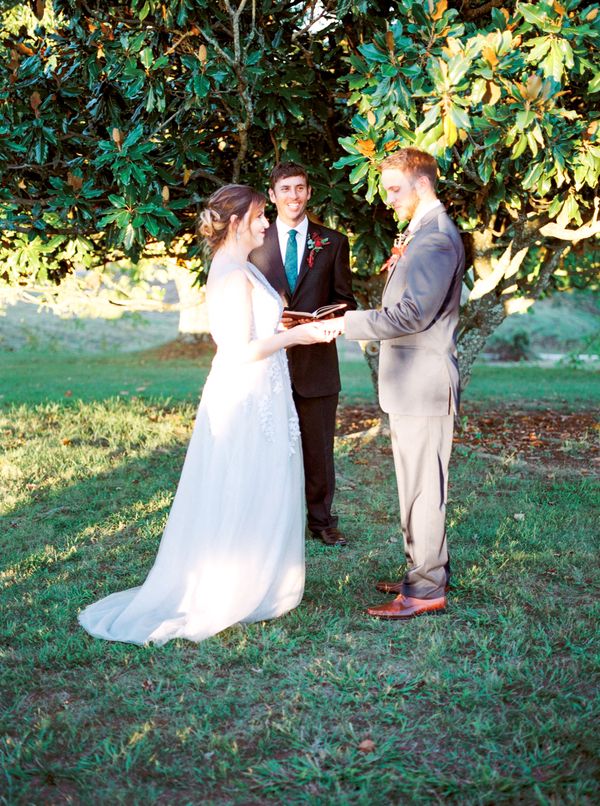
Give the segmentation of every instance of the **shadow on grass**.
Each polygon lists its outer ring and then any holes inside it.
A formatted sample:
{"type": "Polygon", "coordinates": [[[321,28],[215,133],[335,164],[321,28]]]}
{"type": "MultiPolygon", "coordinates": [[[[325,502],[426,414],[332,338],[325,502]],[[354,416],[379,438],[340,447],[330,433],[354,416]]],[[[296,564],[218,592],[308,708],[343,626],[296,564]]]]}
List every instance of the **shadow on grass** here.
{"type": "Polygon", "coordinates": [[[10,545],[11,563],[4,570],[5,587],[18,587],[20,580],[35,578],[40,571],[45,575],[53,566],[64,582],[81,576],[81,562],[85,563],[85,585],[90,585],[90,597],[105,592],[101,583],[100,590],[92,584],[109,576],[114,580],[119,579],[127,586],[140,583],[140,573],[156,550],[178,481],[187,446],[187,440],[168,451],[160,448],[135,459],[121,462],[109,471],[97,474],[49,492],[41,492],[36,498],[16,507],[0,519],[0,530],[10,545]],[[16,552],[12,535],[19,535],[23,549],[16,552]]]}

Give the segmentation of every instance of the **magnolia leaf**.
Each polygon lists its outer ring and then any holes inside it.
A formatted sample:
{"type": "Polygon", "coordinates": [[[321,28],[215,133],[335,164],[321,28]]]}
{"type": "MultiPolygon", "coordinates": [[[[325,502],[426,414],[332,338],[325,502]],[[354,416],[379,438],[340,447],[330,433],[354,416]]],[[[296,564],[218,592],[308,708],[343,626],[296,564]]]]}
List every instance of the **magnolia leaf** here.
{"type": "MultiPolygon", "coordinates": [[[[529,250],[529,247],[524,247],[515,254],[509,261],[504,273],[504,278],[507,279],[515,275],[520,267],[525,257],[529,250]]],[[[508,253],[509,258],[510,256],[510,251],[512,247],[512,243],[511,243],[504,254],[508,253]]]]}
{"type": "Polygon", "coordinates": [[[560,227],[566,228],[572,219],[576,221],[576,222],[581,224],[582,220],[581,219],[578,202],[574,195],[569,194],[566,199],[560,212],[556,220],[557,225],[560,227]]]}
{"type": "Polygon", "coordinates": [[[83,184],[83,178],[79,176],[73,174],[69,171],[67,174],[67,184],[73,188],[76,192],[80,190],[83,184]]]}
{"type": "Polygon", "coordinates": [[[371,139],[366,139],[364,140],[356,140],[356,148],[361,155],[371,158],[375,155],[375,142],[371,139]]]}
{"type": "Polygon", "coordinates": [[[497,103],[501,96],[501,89],[498,85],[491,81],[488,80],[485,94],[483,100],[484,103],[488,104],[493,105],[497,103]]]}
{"type": "Polygon", "coordinates": [[[490,65],[494,68],[499,62],[498,58],[494,49],[488,46],[484,46],[482,49],[482,55],[490,65]]]}
{"type": "Polygon", "coordinates": [[[527,297],[514,297],[504,302],[504,307],[505,313],[509,316],[517,313],[522,314],[524,313],[534,304],[535,300],[527,297]]]}
{"type": "Polygon", "coordinates": [[[452,147],[458,138],[458,130],[450,114],[445,114],[443,117],[443,131],[447,147],[452,147]]]}
{"type": "Polygon", "coordinates": [[[388,29],[385,35],[386,40],[386,44],[391,55],[393,56],[395,51],[395,41],[394,36],[392,31],[388,29]]]}
{"type": "Polygon", "coordinates": [[[528,79],[526,83],[526,89],[527,97],[532,100],[538,97],[542,88],[542,80],[540,76],[536,74],[532,74],[528,79]]]}
{"type": "MultiPolygon", "coordinates": [[[[447,9],[448,5],[447,0],[438,0],[435,4],[435,8],[432,13],[430,10],[432,19],[435,21],[440,20],[447,9]]],[[[428,3],[431,11],[432,2],[428,3]]]]}
{"type": "Polygon", "coordinates": [[[369,161],[365,160],[360,164],[355,167],[351,172],[349,178],[350,183],[354,184],[361,180],[367,173],[369,169],[370,165],[369,161]]]}

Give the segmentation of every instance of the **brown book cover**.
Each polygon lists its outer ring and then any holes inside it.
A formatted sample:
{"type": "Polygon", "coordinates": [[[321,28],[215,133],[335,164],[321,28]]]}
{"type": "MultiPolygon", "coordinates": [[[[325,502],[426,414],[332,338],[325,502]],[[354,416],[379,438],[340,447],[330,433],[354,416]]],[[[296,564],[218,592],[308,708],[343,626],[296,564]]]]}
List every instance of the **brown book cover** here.
{"type": "Polygon", "coordinates": [[[285,327],[289,328],[301,324],[319,321],[332,318],[342,313],[345,308],[347,308],[347,303],[339,303],[322,306],[311,312],[307,312],[284,309],[282,316],[282,321],[285,327]]]}

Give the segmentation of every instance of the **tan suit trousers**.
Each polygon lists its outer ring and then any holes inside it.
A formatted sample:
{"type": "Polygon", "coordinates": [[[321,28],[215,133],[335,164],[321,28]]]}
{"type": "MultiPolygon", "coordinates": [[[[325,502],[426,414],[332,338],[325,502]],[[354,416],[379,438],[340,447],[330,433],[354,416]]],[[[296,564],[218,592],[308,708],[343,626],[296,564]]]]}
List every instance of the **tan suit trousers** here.
{"type": "Polygon", "coordinates": [[[449,578],[449,567],[445,523],[448,479],[448,468],[452,445],[454,415],[434,416],[411,416],[390,414],[389,418],[400,506],[401,523],[407,566],[407,570],[403,582],[403,594],[419,598],[435,598],[443,595],[449,578]]]}

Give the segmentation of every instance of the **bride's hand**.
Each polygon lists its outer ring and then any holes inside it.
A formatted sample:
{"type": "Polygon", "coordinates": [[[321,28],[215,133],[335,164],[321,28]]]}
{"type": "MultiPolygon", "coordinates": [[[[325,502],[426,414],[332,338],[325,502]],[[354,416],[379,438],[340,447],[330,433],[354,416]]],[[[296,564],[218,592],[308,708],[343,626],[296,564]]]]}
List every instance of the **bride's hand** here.
{"type": "Polygon", "coordinates": [[[308,323],[299,325],[288,331],[292,337],[291,345],[307,345],[332,341],[338,334],[335,328],[331,327],[327,320],[322,322],[308,323]]]}

